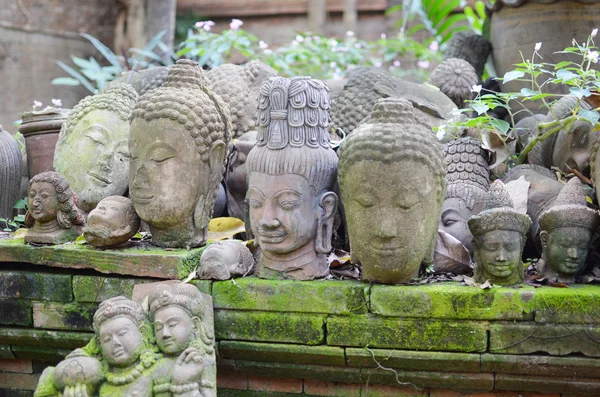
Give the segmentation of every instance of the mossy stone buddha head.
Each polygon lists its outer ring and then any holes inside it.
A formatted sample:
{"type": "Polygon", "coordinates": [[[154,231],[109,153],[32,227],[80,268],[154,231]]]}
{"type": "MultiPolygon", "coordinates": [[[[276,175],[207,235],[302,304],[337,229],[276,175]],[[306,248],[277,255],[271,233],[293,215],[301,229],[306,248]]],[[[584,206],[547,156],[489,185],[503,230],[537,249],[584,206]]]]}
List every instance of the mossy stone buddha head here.
{"type": "Polygon", "coordinates": [[[135,210],[143,221],[147,222],[151,230],[153,243],[163,247],[195,247],[203,245],[206,240],[206,229],[212,213],[232,135],[228,108],[217,95],[204,86],[203,70],[194,61],[180,60],[170,68],[166,84],[141,95],[132,115],[129,148],[131,157],[129,170],[130,194],[135,210]]]}
{"type": "Polygon", "coordinates": [[[273,77],[262,85],[259,101],[258,138],[256,146],[249,152],[246,163],[248,176],[248,187],[246,198],[251,230],[262,250],[262,256],[257,268],[257,276],[265,278],[286,278],[306,280],[323,277],[328,274],[328,264],[325,255],[330,251],[334,217],[337,207],[337,196],[333,191],[337,170],[337,156],[330,146],[327,128],[329,123],[329,99],[327,86],[320,81],[304,77],[287,78],[273,77]]]}
{"type": "Polygon", "coordinates": [[[124,84],[116,84],[104,93],[86,97],[76,105],[63,125],[57,142],[54,160],[54,169],[65,176],[79,197],[81,210],[89,213],[101,199],[113,195],[125,195],[128,188],[128,168],[129,158],[128,143],[130,127],[129,120],[138,95],[131,86],[124,84]]]}
{"type": "Polygon", "coordinates": [[[431,129],[418,121],[411,102],[400,98],[380,99],[373,108],[369,122],[361,125],[347,138],[340,148],[339,181],[346,214],[352,258],[361,262],[364,280],[385,283],[400,283],[407,282],[417,275],[422,263],[431,263],[446,184],[442,148],[431,129]]]}
{"type": "Polygon", "coordinates": [[[575,277],[581,274],[584,269],[593,233],[597,230],[600,223],[600,217],[597,211],[587,207],[585,195],[582,184],[576,176],[570,180],[560,192],[553,205],[541,214],[539,222],[541,230],[540,235],[542,246],[543,274],[551,279],[562,282],[571,283],[575,281],[575,277]]]}
{"type": "Polygon", "coordinates": [[[500,180],[496,180],[490,187],[486,197],[483,210],[478,214],[472,216],[468,223],[474,237],[473,244],[475,265],[474,272],[475,281],[482,283],[488,280],[493,283],[503,285],[511,285],[523,282],[525,270],[521,258],[526,239],[526,235],[531,225],[531,221],[528,215],[517,212],[513,207],[512,199],[500,180]]]}

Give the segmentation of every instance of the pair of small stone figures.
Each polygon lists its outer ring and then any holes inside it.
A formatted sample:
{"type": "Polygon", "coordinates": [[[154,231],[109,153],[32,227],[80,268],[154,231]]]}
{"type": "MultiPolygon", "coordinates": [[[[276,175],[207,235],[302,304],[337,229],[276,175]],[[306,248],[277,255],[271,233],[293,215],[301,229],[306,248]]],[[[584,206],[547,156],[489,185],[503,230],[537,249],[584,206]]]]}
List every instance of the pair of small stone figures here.
{"type": "Polygon", "coordinates": [[[192,284],[161,284],[153,288],[147,296],[147,309],[138,303],[121,296],[109,299],[101,303],[93,318],[94,337],[84,348],[75,350],[56,366],[44,370],[35,392],[34,397],[128,397],[132,396],[147,397],[153,396],[216,397],[216,366],[212,300],[210,296],[201,293],[192,284]]]}

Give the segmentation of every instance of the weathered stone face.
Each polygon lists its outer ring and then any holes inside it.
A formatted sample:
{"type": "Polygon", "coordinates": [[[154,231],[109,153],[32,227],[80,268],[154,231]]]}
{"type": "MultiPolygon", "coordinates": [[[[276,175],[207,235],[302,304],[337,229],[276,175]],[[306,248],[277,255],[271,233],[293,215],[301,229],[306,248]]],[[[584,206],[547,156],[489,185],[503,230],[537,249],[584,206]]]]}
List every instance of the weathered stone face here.
{"type": "Polygon", "coordinates": [[[542,231],[542,243],[546,268],[549,266],[550,273],[556,273],[566,275],[572,275],[580,273],[584,268],[589,248],[591,237],[591,232],[583,227],[561,227],[548,232],[542,231]]]}
{"type": "Polygon", "coordinates": [[[590,175],[590,158],[592,146],[598,135],[598,131],[594,131],[593,125],[587,121],[580,120],[574,122],[572,127],[568,133],[563,130],[559,131],[557,135],[552,156],[552,164],[564,171],[568,172],[568,167],[579,170],[584,175],[590,175]]]}
{"type": "Polygon", "coordinates": [[[38,223],[47,223],[56,220],[57,215],[59,210],[58,205],[59,205],[55,189],[51,183],[45,182],[34,182],[29,189],[28,202],[28,207],[30,210],[31,217],[38,223]]]}
{"type": "Polygon", "coordinates": [[[247,189],[247,178],[246,159],[251,149],[255,146],[257,133],[256,131],[251,131],[242,135],[234,144],[234,151],[229,161],[226,177],[227,191],[227,207],[229,216],[245,220],[245,207],[244,202],[247,189]]]}
{"type": "Polygon", "coordinates": [[[226,280],[236,276],[248,275],[253,270],[254,264],[254,260],[252,254],[244,244],[236,241],[220,241],[214,243],[203,252],[200,259],[199,279],[209,279],[226,280]]]}
{"type": "Polygon", "coordinates": [[[402,160],[391,164],[387,164],[374,161],[361,161],[351,166],[345,173],[346,177],[340,181],[344,201],[353,257],[357,258],[363,266],[363,279],[384,282],[407,281],[416,276],[422,262],[429,254],[431,247],[431,236],[436,234],[440,205],[436,197],[436,190],[434,178],[427,167],[420,168],[410,161],[402,160]]]}
{"type": "Polygon", "coordinates": [[[194,338],[194,326],[193,321],[189,314],[181,308],[174,306],[170,306],[156,312],[154,316],[154,326],[157,344],[161,351],[168,355],[178,355],[186,349],[194,338]]]}
{"type": "Polygon", "coordinates": [[[522,247],[521,242],[523,237],[519,232],[510,230],[492,230],[476,237],[475,258],[475,267],[476,281],[482,283],[488,280],[492,283],[505,284],[514,284],[522,281],[524,276],[524,269],[521,260],[522,247]]]}
{"type": "Polygon", "coordinates": [[[448,198],[443,201],[441,219],[438,228],[458,239],[470,252],[472,249],[472,242],[473,236],[468,226],[468,221],[472,215],[472,210],[470,210],[464,200],[459,198],[448,198]]]}
{"type": "Polygon", "coordinates": [[[139,359],[139,351],[142,346],[142,337],[137,325],[130,319],[126,317],[118,317],[107,321],[100,327],[99,336],[103,356],[109,365],[117,367],[126,367],[131,365],[139,359]]]}
{"type": "Polygon", "coordinates": [[[129,160],[128,146],[129,124],[127,120],[122,120],[118,113],[103,109],[91,111],[82,118],[62,143],[55,167],[60,172],[67,178],[80,199],[81,208],[86,212],[90,212],[102,198],[113,195],[125,195],[128,185],[128,176],[127,172],[129,160]]]}
{"type": "Polygon", "coordinates": [[[109,196],[99,202],[96,208],[90,212],[84,234],[86,241],[90,244],[99,247],[115,246],[126,242],[138,232],[140,225],[140,221],[139,217],[135,212],[130,199],[120,196],[109,196]]]}

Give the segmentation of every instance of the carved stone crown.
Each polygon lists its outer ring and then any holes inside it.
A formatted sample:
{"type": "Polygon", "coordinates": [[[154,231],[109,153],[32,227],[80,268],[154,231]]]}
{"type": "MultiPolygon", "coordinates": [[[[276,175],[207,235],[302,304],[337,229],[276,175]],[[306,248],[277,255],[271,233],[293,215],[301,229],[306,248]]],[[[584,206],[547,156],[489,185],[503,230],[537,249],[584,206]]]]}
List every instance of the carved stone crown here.
{"type": "Polygon", "coordinates": [[[167,307],[176,306],[186,311],[192,317],[197,316],[202,318],[203,310],[203,302],[202,295],[194,285],[180,283],[175,285],[162,284],[155,287],[148,295],[148,300],[150,316],[153,318],[157,311],[167,307]]]}
{"type": "Polygon", "coordinates": [[[597,229],[600,223],[600,216],[597,211],[587,207],[582,182],[576,177],[570,180],[561,190],[556,200],[552,206],[541,214],[539,221],[541,230],[549,231],[555,229],[563,227],[581,227],[593,231],[597,229]]]}
{"type": "Polygon", "coordinates": [[[130,319],[139,327],[143,324],[145,317],[142,307],[137,303],[123,296],[117,296],[104,301],[100,304],[94,315],[93,322],[94,328],[98,334],[102,324],[109,320],[121,317],[125,317],[130,319]]]}
{"type": "Polygon", "coordinates": [[[455,103],[458,108],[463,108],[466,100],[472,99],[472,87],[478,83],[478,77],[473,66],[463,59],[454,58],[450,58],[445,60],[434,69],[429,79],[429,83],[435,85],[455,103]]]}
{"type": "Polygon", "coordinates": [[[504,187],[502,181],[496,180],[490,187],[484,203],[484,210],[478,214],[471,217],[468,222],[469,227],[473,235],[477,236],[493,230],[501,230],[516,231],[525,236],[531,225],[531,220],[528,215],[519,213],[514,209],[512,200],[509,194],[504,187]]]}

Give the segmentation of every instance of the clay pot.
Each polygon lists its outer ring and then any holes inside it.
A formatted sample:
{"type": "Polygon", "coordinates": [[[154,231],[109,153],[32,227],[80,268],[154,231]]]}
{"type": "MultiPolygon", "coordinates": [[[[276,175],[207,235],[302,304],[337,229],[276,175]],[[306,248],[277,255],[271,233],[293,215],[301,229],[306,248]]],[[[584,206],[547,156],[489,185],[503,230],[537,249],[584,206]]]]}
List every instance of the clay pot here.
{"type": "Polygon", "coordinates": [[[19,145],[15,139],[7,132],[3,130],[0,125],[0,193],[0,218],[12,218],[13,214],[13,208],[20,195],[20,191],[22,168],[22,157],[19,145]]]}
{"type": "Polygon", "coordinates": [[[66,119],[70,111],[69,109],[64,109],[48,108],[48,110],[28,112],[24,113],[22,117],[22,123],[18,131],[25,137],[28,165],[29,179],[42,172],[53,171],[53,163],[55,147],[62,124],[66,119]]]}
{"type": "MultiPolygon", "coordinates": [[[[567,60],[581,62],[580,58],[554,53],[572,45],[572,38],[583,44],[600,21],[600,8],[597,0],[589,0],[585,2],[559,1],[543,4],[538,1],[516,0],[497,0],[492,10],[488,10],[490,18],[490,37],[492,45],[495,68],[498,76],[503,77],[505,73],[515,69],[514,64],[522,62],[520,50],[526,59],[531,58],[536,43],[542,43],[539,53],[543,58],[543,62],[556,63],[567,60]]],[[[519,92],[528,83],[517,81],[512,81],[501,85],[502,92],[519,92]]],[[[546,85],[543,92],[568,93],[568,86],[546,85]]],[[[535,113],[539,108],[539,102],[529,102],[523,103],[535,113]]],[[[538,78],[541,84],[547,77],[543,75],[538,78]]],[[[523,112],[518,115],[526,116],[527,112],[523,112]]]]}

